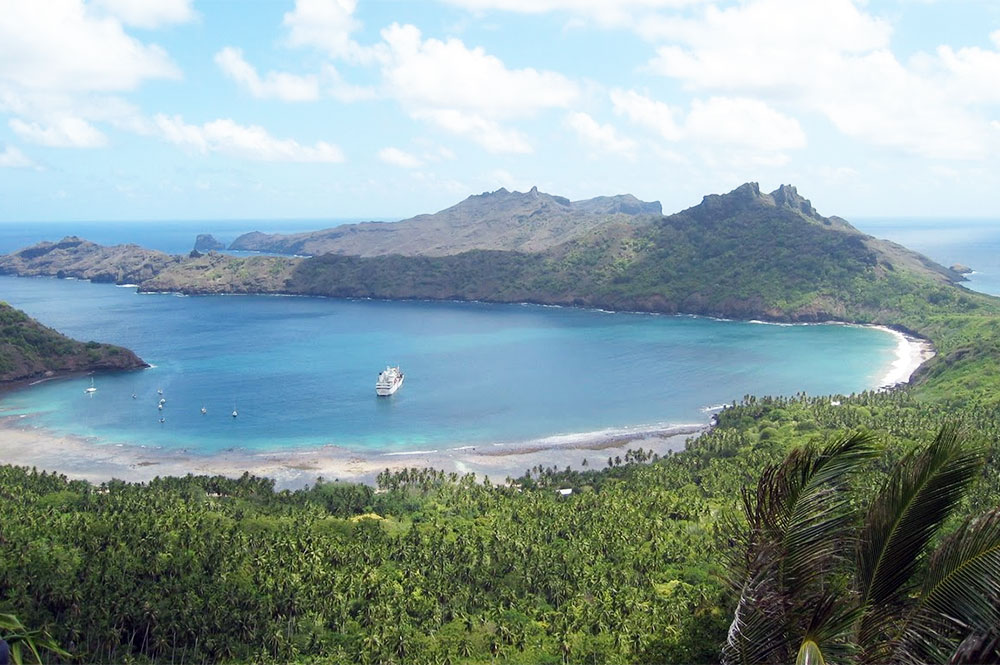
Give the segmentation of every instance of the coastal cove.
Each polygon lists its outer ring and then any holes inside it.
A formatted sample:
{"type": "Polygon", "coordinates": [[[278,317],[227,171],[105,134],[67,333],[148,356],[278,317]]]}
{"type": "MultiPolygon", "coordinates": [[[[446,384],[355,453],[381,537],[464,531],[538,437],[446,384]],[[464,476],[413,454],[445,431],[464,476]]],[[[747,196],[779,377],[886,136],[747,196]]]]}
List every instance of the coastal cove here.
{"type": "Polygon", "coordinates": [[[141,372],[98,375],[98,393],[86,397],[83,377],[54,381],[3,396],[0,402],[8,463],[34,465],[97,481],[114,477],[135,480],[192,472],[237,475],[245,471],[275,478],[282,486],[298,486],[319,477],[368,480],[385,468],[422,466],[501,477],[520,474],[530,466],[602,465],[629,448],[651,449],[660,454],[683,448],[685,439],[706,427],[713,411],[748,394],[844,394],[904,381],[927,356],[926,345],[885,330],[841,325],[766,325],[683,316],[615,313],[567,308],[469,303],[386,302],[256,296],[187,298],[77,281],[2,277],[0,286],[11,303],[46,323],[80,338],[109,340],[133,348],[154,367],[141,372]],[[374,375],[387,362],[403,364],[407,385],[387,401],[374,398],[374,375]],[[167,400],[163,412],[156,410],[158,389],[167,400]],[[241,412],[237,420],[227,416],[235,404],[241,412]]]}

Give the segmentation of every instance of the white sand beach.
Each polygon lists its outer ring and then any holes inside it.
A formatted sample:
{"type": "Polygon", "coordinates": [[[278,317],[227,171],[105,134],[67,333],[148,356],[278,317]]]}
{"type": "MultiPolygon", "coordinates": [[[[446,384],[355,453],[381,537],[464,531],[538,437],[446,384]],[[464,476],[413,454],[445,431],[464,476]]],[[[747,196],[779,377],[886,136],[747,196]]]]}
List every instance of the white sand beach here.
{"type": "Polygon", "coordinates": [[[882,326],[872,326],[894,336],[897,341],[895,359],[879,383],[880,389],[885,389],[908,382],[915,371],[925,362],[935,356],[935,350],[929,341],[908,335],[888,327],[882,326]]]}

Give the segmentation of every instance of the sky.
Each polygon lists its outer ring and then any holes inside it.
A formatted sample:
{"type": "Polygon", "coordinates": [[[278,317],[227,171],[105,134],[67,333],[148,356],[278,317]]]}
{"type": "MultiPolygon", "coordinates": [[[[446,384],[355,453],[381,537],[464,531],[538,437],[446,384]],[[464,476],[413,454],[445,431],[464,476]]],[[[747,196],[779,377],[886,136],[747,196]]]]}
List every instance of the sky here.
{"type": "Polygon", "coordinates": [[[504,188],[525,191],[533,187],[574,200],[623,193],[661,202],[667,214],[698,204],[704,194],[727,192],[751,180],[767,191],[791,183],[825,215],[852,217],[1000,217],[1000,1],[988,0],[0,0],[0,222],[98,220],[281,219],[398,219],[446,208],[470,195],[504,188]]]}

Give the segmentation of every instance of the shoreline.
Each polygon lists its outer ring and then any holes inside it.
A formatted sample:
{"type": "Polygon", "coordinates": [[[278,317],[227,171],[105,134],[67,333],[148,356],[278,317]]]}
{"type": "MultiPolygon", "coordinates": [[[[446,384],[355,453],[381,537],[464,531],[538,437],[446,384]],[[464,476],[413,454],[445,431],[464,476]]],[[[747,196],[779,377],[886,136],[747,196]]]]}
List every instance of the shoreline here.
{"type": "Polygon", "coordinates": [[[581,468],[585,458],[589,469],[605,468],[609,457],[622,456],[629,449],[641,448],[661,455],[684,450],[688,439],[710,429],[708,423],[641,428],[631,432],[625,429],[607,435],[597,432],[586,438],[575,435],[562,435],[514,444],[459,445],[455,447],[420,451],[362,452],[332,445],[303,449],[258,451],[236,448],[205,454],[128,444],[99,443],[88,437],[62,434],[31,425],[31,415],[0,416],[0,435],[4,441],[0,463],[38,468],[98,484],[114,479],[144,483],[158,476],[215,475],[238,477],[245,472],[274,479],[277,489],[296,489],[315,482],[319,478],[374,484],[376,476],[384,470],[396,471],[416,467],[489,477],[494,480],[523,475],[528,469],[539,465],[581,468]]]}
{"type": "Polygon", "coordinates": [[[894,336],[898,342],[895,350],[896,358],[881,379],[878,390],[882,391],[887,390],[899,385],[908,384],[915,372],[925,363],[936,356],[936,351],[930,341],[895,329],[888,326],[876,325],[870,327],[884,331],[894,336]]]}

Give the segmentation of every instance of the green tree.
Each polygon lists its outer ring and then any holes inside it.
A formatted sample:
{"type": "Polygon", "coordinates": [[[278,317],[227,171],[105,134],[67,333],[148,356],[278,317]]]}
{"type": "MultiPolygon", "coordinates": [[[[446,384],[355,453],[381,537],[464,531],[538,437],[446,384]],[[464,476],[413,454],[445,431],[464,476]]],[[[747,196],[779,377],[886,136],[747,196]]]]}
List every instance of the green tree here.
{"type": "Polygon", "coordinates": [[[824,447],[795,449],[782,463],[765,469],[755,489],[744,489],[743,500],[746,523],[739,534],[732,578],[741,593],[722,658],[728,663],[814,663],[835,656],[838,662],[881,663],[996,661],[995,633],[1000,617],[1000,508],[966,520],[941,539],[941,531],[983,466],[984,450],[962,441],[953,427],[944,427],[931,444],[902,458],[862,515],[863,492],[853,483],[877,452],[869,435],[850,435],[824,447]]]}

